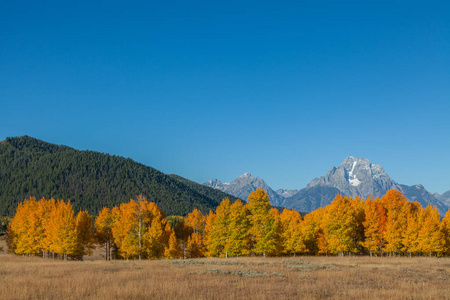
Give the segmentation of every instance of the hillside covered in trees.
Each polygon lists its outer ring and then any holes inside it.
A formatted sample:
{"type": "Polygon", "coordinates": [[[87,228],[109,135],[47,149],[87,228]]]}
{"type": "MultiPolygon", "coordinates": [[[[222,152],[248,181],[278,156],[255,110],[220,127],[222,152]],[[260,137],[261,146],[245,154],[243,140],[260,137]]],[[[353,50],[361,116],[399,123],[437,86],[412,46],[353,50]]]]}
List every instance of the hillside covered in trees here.
{"type": "Polygon", "coordinates": [[[70,199],[75,211],[87,209],[91,214],[96,214],[104,207],[112,207],[126,202],[140,194],[144,195],[168,215],[185,215],[197,208],[205,213],[217,207],[224,197],[229,197],[233,202],[236,198],[222,192],[193,182],[175,175],[166,175],[155,169],[136,162],[131,159],[92,151],[81,151],[65,146],[52,144],[27,136],[8,138],[0,143],[0,216],[10,216],[14,215],[18,203],[31,196],[38,198],[70,199]]]}

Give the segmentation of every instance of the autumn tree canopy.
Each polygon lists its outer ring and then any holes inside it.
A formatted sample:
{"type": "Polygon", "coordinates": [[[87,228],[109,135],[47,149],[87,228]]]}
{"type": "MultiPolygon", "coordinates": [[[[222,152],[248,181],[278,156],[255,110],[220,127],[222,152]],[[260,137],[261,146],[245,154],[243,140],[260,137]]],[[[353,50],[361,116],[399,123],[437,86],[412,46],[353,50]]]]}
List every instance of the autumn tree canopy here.
{"type": "Polygon", "coordinates": [[[19,204],[15,215],[9,223],[7,231],[7,243],[11,252],[20,255],[35,255],[68,259],[81,259],[92,252],[95,243],[105,246],[105,258],[128,259],[170,259],[203,257],[302,255],[349,255],[353,254],[377,256],[415,256],[419,255],[434,256],[450,255],[450,212],[441,220],[436,207],[422,207],[418,202],[408,202],[401,192],[391,189],[381,198],[369,198],[365,200],[358,197],[336,196],[330,205],[316,210],[302,217],[298,212],[285,208],[282,213],[271,207],[268,194],[261,188],[249,194],[246,204],[239,200],[232,202],[226,197],[215,210],[206,215],[196,208],[186,216],[166,216],[157,205],[141,195],[117,207],[102,209],[94,221],[85,210],[75,214],[70,202],[30,198],[19,204]]]}

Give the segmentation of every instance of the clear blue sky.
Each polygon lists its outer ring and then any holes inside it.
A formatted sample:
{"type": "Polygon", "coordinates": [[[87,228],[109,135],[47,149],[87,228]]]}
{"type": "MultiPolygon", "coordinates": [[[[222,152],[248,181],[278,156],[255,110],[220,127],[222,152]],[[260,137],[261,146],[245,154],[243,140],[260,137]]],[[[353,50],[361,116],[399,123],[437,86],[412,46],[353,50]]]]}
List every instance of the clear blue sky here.
{"type": "Polygon", "coordinates": [[[273,188],[302,188],[315,177],[321,176],[348,156],[364,157],[383,166],[393,179],[402,184],[422,183],[430,192],[450,191],[450,6],[447,1],[344,1],[272,1],[141,1],[0,1],[0,140],[10,136],[29,135],[49,142],[125,156],[168,173],[175,173],[200,183],[213,178],[229,181],[245,172],[261,177],[273,188]]]}

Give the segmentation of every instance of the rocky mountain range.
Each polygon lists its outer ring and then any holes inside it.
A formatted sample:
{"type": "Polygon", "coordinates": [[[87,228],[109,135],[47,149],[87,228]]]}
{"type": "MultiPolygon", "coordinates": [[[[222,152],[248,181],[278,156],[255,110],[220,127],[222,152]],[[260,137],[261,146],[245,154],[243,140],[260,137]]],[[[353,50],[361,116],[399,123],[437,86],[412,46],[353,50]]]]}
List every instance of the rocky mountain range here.
{"type": "Polygon", "coordinates": [[[441,215],[445,214],[450,204],[450,191],[441,195],[429,193],[421,184],[411,186],[403,185],[396,182],[386,173],[381,165],[371,163],[368,159],[349,157],[343,161],[339,167],[333,167],[325,176],[313,179],[306,187],[300,190],[291,190],[281,189],[274,192],[260,177],[254,177],[249,173],[240,176],[230,183],[223,183],[216,179],[208,181],[204,185],[215,188],[235,196],[241,199],[246,200],[249,193],[255,190],[259,187],[263,188],[270,196],[272,205],[280,206],[298,210],[299,211],[308,212],[330,204],[336,195],[341,194],[351,196],[358,196],[364,198],[371,196],[376,197],[381,197],[390,189],[395,189],[401,191],[409,201],[417,201],[423,206],[432,205],[437,207],[441,215]]]}
{"type": "Polygon", "coordinates": [[[217,189],[237,197],[243,200],[247,200],[248,194],[252,192],[258,188],[262,188],[269,194],[272,206],[280,206],[285,198],[281,195],[271,189],[262,179],[258,177],[254,177],[249,173],[245,173],[234,180],[230,183],[223,183],[216,179],[205,182],[204,185],[217,189]]]}

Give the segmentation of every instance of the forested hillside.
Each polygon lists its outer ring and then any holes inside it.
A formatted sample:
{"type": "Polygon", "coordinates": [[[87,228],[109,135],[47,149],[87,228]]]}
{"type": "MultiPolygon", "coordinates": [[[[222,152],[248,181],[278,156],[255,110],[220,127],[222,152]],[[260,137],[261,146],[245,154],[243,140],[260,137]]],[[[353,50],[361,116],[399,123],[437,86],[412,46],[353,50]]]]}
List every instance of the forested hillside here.
{"type": "Polygon", "coordinates": [[[81,151],[65,146],[52,144],[26,136],[10,138],[0,142],[0,216],[13,216],[18,203],[31,196],[38,198],[70,199],[75,211],[86,209],[93,214],[97,214],[102,207],[112,207],[128,201],[141,193],[151,201],[155,202],[167,215],[185,215],[196,208],[205,213],[217,207],[224,197],[229,197],[233,202],[236,198],[222,192],[193,182],[175,175],[166,175],[155,169],[136,162],[130,159],[92,151],[81,151]]]}

